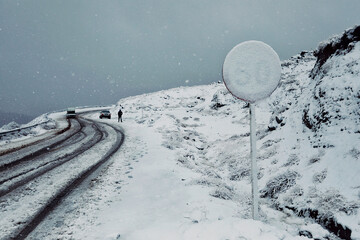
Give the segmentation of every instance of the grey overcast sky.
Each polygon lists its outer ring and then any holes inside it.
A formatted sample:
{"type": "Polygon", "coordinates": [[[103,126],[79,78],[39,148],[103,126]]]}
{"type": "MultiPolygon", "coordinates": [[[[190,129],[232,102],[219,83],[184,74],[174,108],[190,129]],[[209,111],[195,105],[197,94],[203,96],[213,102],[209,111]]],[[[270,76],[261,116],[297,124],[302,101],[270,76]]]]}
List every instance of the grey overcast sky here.
{"type": "Polygon", "coordinates": [[[354,0],[341,1],[335,0],[216,0],[32,0],[0,0],[0,111],[15,112],[36,116],[42,113],[72,106],[78,106],[116,103],[120,98],[181,86],[207,84],[221,79],[221,70],[224,59],[229,50],[240,42],[248,40],[259,40],[271,45],[283,61],[304,50],[313,50],[322,41],[360,23],[360,1],[354,0]]]}

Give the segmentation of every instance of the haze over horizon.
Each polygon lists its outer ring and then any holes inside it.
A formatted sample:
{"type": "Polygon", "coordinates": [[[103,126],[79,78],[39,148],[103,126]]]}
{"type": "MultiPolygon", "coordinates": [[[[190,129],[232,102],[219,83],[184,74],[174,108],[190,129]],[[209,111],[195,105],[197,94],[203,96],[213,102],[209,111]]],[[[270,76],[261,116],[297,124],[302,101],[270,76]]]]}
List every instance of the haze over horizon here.
{"type": "Polygon", "coordinates": [[[181,86],[190,86],[210,83],[221,79],[221,68],[226,55],[237,43],[249,40],[259,40],[271,45],[283,61],[305,50],[314,50],[320,42],[360,23],[360,1],[351,0],[346,3],[334,0],[328,1],[289,1],[285,0],[273,1],[228,0],[220,2],[204,0],[192,1],[138,0],[128,1],[112,0],[100,2],[94,0],[64,1],[28,0],[0,0],[0,111],[26,114],[34,117],[47,112],[74,106],[113,104],[125,97],[181,86]]]}

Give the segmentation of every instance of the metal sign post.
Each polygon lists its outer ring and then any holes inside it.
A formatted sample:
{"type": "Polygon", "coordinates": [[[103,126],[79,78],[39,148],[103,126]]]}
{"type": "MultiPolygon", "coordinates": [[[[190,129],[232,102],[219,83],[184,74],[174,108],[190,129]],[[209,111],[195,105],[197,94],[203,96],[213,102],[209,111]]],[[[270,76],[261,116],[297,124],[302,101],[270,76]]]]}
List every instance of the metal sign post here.
{"type": "Polygon", "coordinates": [[[259,219],[258,208],[259,208],[258,199],[257,192],[258,194],[258,181],[257,176],[258,172],[256,160],[256,123],[255,112],[255,108],[254,104],[250,103],[250,137],[251,157],[251,172],[252,192],[252,203],[253,201],[252,210],[252,216],[254,220],[258,220],[259,219]]]}
{"type": "Polygon", "coordinates": [[[250,103],[250,133],[251,165],[251,176],[252,188],[251,192],[252,198],[252,216],[254,220],[259,220],[259,208],[258,185],[258,178],[257,180],[258,170],[256,160],[256,135],[255,102],[271,95],[278,85],[281,73],[281,66],[279,57],[275,51],[268,45],[259,41],[247,41],[236,46],[228,53],[225,59],[223,67],[223,79],[226,86],[230,93],[239,99],[250,103]]]}

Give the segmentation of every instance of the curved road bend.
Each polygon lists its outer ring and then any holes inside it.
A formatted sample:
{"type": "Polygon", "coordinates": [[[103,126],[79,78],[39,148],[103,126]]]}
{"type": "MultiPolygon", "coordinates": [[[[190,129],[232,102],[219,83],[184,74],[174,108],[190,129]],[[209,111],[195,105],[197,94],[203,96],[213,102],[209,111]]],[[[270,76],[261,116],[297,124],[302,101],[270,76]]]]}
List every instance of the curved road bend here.
{"type": "Polygon", "coordinates": [[[108,124],[80,117],[71,120],[71,127],[69,131],[65,131],[56,141],[35,143],[33,147],[29,146],[28,150],[20,150],[19,155],[15,152],[6,154],[0,157],[0,224],[2,227],[0,234],[0,239],[25,239],[27,235],[37,227],[54,208],[60,204],[63,199],[92,173],[104,165],[116,151],[118,151],[124,140],[124,134],[118,128],[108,124]]]}

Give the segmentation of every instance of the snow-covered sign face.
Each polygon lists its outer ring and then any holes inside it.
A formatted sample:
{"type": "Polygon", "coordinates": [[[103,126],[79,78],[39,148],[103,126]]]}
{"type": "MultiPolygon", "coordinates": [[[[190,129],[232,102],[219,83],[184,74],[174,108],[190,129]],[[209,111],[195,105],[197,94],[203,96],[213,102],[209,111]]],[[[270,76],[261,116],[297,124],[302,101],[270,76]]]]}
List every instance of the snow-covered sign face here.
{"type": "Polygon", "coordinates": [[[223,67],[223,80],[228,90],[236,97],[242,100],[252,103],[269,96],[277,87],[280,79],[281,71],[281,65],[279,57],[275,51],[268,45],[259,41],[246,41],[235,46],[226,56],[223,67]]]}

